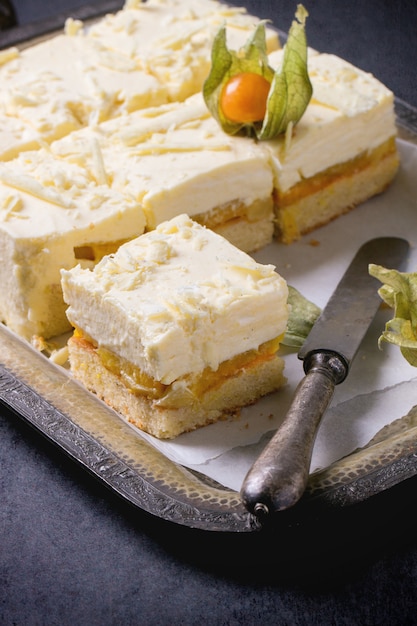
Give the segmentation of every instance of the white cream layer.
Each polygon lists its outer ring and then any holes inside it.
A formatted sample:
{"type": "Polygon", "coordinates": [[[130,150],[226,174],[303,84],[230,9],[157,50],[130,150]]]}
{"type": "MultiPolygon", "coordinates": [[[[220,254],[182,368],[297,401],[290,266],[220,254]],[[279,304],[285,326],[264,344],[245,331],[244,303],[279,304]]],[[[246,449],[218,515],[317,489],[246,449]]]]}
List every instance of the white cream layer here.
{"type": "Polygon", "coordinates": [[[157,229],[121,246],[116,254],[105,258],[91,271],[76,267],[68,271],[62,271],[62,285],[65,299],[69,306],[67,313],[69,320],[99,345],[130,361],[154,379],[169,384],[183,375],[200,373],[207,367],[216,370],[220,363],[281,335],[285,331],[288,317],[286,282],[276,273],[272,265],[261,265],[219,236],[192,221],[188,216],[182,215],[158,226],[157,229]]]}
{"type": "Polygon", "coordinates": [[[37,150],[40,146],[40,140],[39,133],[32,127],[18,118],[8,116],[0,111],[0,161],[5,160],[10,160],[18,156],[20,152],[31,150],[37,150]]]}

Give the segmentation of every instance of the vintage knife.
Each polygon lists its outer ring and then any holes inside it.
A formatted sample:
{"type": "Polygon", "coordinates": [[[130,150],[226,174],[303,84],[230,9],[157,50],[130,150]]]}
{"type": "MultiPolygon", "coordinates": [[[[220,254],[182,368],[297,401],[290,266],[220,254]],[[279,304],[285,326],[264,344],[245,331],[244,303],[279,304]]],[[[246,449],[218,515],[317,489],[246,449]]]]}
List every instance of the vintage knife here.
{"type": "Polygon", "coordinates": [[[242,485],[241,496],[247,509],[259,516],[289,508],[299,500],[306,487],[314,442],[321,418],[330,402],[336,385],[345,380],[351,363],[369,326],[382,302],[378,294],[379,282],[368,274],[368,263],[375,263],[391,269],[401,269],[409,250],[409,243],[402,238],[385,237],[370,240],[360,248],[311,331],[298,355],[303,362],[305,376],[299,384],[292,403],[284,421],[249,471],[242,485]]]}

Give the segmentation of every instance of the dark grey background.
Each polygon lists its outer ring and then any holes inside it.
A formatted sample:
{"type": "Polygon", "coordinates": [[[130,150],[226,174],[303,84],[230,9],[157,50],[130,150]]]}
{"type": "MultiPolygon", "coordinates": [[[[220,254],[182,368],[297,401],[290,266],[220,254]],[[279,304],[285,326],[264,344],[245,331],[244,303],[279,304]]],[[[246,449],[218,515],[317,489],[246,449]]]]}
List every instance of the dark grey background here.
{"type": "MultiPolygon", "coordinates": [[[[292,530],[285,555],[272,535],[265,544],[234,537],[215,537],[200,533],[189,533],[129,509],[3,408],[0,417],[0,625],[59,625],[249,625],[404,625],[416,623],[417,548],[415,507],[417,482],[413,479],[358,510],[350,510],[343,519],[331,519],[323,531],[312,518],[310,527],[292,530]],[[265,550],[265,559],[256,559],[256,550],[265,550]],[[293,540],[299,532],[304,544],[293,540]]],[[[368,0],[364,1],[306,0],[310,14],[307,30],[311,46],[341,55],[380,78],[401,98],[417,106],[416,73],[417,2],[411,1],[368,0]]],[[[21,30],[33,22],[86,6],[78,0],[15,0],[16,10],[21,30]]],[[[275,25],[287,31],[295,10],[296,2],[246,0],[245,6],[260,16],[272,18],[275,25]]]]}

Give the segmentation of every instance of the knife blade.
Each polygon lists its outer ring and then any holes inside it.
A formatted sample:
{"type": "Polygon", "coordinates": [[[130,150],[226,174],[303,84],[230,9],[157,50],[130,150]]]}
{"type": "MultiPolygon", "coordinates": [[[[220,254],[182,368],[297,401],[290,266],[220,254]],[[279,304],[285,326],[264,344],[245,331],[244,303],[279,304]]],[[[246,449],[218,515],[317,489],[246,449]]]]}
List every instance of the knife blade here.
{"type": "Polygon", "coordinates": [[[369,240],[358,251],[309,334],[297,356],[302,360],[305,375],[297,387],[292,403],[282,424],[250,469],[242,483],[241,496],[244,504],[249,511],[260,517],[291,507],[300,499],[307,485],[313,447],[320,421],[332,398],[335,386],[344,381],[364,336],[382,301],[378,293],[379,282],[368,273],[368,265],[372,263],[400,270],[407,257],[410,246],[406,240],[394,237],[384,237],[369,240]]]}

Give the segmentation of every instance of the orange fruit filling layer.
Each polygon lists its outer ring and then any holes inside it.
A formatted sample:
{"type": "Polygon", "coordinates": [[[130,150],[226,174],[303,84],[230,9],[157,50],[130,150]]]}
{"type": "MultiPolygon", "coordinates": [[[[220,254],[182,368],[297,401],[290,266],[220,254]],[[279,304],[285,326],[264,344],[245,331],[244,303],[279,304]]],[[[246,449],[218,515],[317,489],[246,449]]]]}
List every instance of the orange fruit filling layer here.
{"type": "MultiPolygon", "coordinates": [[[[278,350],[282,336],[263,343],[258,349],[244,352],[220,364],[217,370],[207,368],[197,376],[190,374],[176,380],[175,383],[182,382],[191,394],[197,397],[218,386],[225,380],[243,369],[254,366],[260,363],[273,358],[278,350]]],[[[134,394],[146,396],[153,399],[160,399],[170,392],[172,385],[164,384],[145,373],[140,368],[123,358],[104,348],[95,346],[93,341],[77,329],[74,333],[74,338],[87,343],[89,348],[95,350],[103,366],[109,371],[122,379],[124,385],[134,394]]]]}
{"type": "Polygon", "coordinates": [[[369,165],[378,161],[382,161],[385,157],[396,153],[396,145],[394,136],[373,150],[364,152],[359,155],[350,161],[338,164],[310,178],[302,180],[286,192],[282,192],[278,189],[274,189],[274,198],[277,208],[284,208],[297,202],[303,198],[313,194],[323,189],[337,180],[354,174],[365,169],[369,165]]]}

